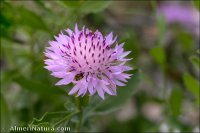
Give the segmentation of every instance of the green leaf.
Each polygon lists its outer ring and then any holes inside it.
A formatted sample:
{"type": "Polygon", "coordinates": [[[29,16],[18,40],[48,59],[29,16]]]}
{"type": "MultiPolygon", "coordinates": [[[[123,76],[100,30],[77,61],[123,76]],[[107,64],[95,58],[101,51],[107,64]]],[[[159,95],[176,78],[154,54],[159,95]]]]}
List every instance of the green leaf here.
{"type": "Polygon", "coordinates": [[[199,92],[200,86],[198,80],[197,81],[194,77],[187,73],[186,72],[183,76],[183,80],[186,87],[191,93],[195,96],[197,105],[199,105],[199,92]]]}
{"type": "Polygon", "coordinates": [[[69,96],[68,98],[64,104],[65,109],[68,111],[69,111],[73,112],[77,110],[77,106],[74,101],[71,100],[73,99],[69,99],[69,96]]]}
{"type": "Polygon", "coordinates": [[[8,32],[8,30],[11,26],[11,22],[5,17],[7,16],[4,16],[1,12],[0,17],[0,28],[1,32],[0,33],[0,37],[5,36],[7,36],[8,32]]]}
{"type": "Polygon", "coordinates": [[[172,93],[171,91],[171,95],[169,99],[169,106],[173,116],[178,116],[180,114],[182,101],[183,97],[183,92],[179,89],[181,88],[173,88],[172,93]]]}
{"type": "Polygon", "coordinates": [[[98,100],[93,97],[91,99],[91,103],[89,109],[87,110],[86,111],[87,114],[86,117],[89,116],[98,114],[102,115],[101,114],[109,113],[118,109],[126,102],[128,101],[135,92],[136,90],[136,85],[138,84],[139,78],[139,73],[138,69],[134,69],[133,72],[132,78],[128,81],[127,85],[123,87],[119,87],[117,90],[117,96],[109,96],[104,99],[106,100],[102,100],[101,98],[100,102],[98,97],[98,100]]]}
{"type": "Polygon", "coordinates": [[[16,9],[18,13],[17,19],[17,23],[20,25],[25,25],[31,28],[32,29],[37,29],[41,30],[50,31],[46,25],[46,24],[43,20],[41,16],[39,16],[35,13],[23,7],[18,7],[20,8],[16,8],[16,9]]]}
{"type": "Polygon", "coordinates": [[[63,122],[64,122],[68,120],[75,115],[79,113],[77,111],[75,112],[64,111],[62,112],[47,112],[39,119],[34,118],[30,125],[31,126],[40,126],[45,124],[45,125],[54,127],[59,125],[63,122]]]}
{"type": "Polygon", "coordinates": [[[84,1],[56,1],[59,3],[65,6],[72,8],[78,8],[82,5],[80,4],[84,1]]]}
{"type": "Polygon", "coordinates": [[[177,35],[178,33],[177,40],[181,45],[180,45],[183,52],[188,53],[194,52],[193,51],[193,47],[194,43],[195,43],[192,35],[187,32],[179,31],[181,30],[176,29],[177,34],[176,32],[177,35]]]}
{"type": "Polygon", "coordinates": [[[54,12],[53,12],[51,7],[46,6],[45,1],[41,0],[37,0],[33,2],[39,7],[40,10],[41,8],[41,12],[44,11],[45,13],[50,15],[53,16],[55,15],[54,12]]]}
{"type": "Polygon", "coordinates": [[[199,11],[200,9],[200,1],[198,0],[193,0],[195,6],[199,11]]]}
{"type": "Polygon", "coordinates": [[[81,5],[80,9],[80,13],[86,13],[84,14],[93,13],[97,13],[102,11],[106,8],[108,7],[111,2],[109,1],[86,1],[81,5]]]}
{"type": "Polygon", "coordinates": [[[0,113],[1,121],[1,131],[5,130],[10,128],[11,122],[10,112],[8,108],[7,104],[2,94],[0,94],[1,98],[0,96],[1,110],[1,115],[0,113]]]}
{"type": "Polygon", "coordinates": [[[163,68],[165,68],[166,56],[164,49],[161,47],[157,46],[157,47],[152,48],[150,52],[151,55],[155,61],[159,64],[161,64],[159,65],[163,68]]]}
{"type": "Polygon", "coordinates": [[[76,10],[81,14],[97,13],[102,11],[106,8],[108,7],[111,2],[112,1],[59,1],[59,3],[68,7],[72,8],[76,10]]]}
{"type": "Polygon", "coordinates": [[[13,17],[11,15],[12,10],[11,5],[7,2],[2,2],[1,0],[1,4],[0,9],[1,9],[0,18],[0,32],[1,30],[0,35],[0,37],[5,37],[10,39],[11,37],[12,28],[14,24],[13,19],[13,17]],[[9,9],[11,10],[8,10],[9,9]]]}
{"type": "Polygon", "coordinates": [[[15,76],[13,80],[17,83],[22,87],[28,90],[36,92],[39,94],[47,95],[52,94],[62,94],[66,93],[65,90],[62,89],[58,87],[45,84],[42,82],[32,79],[27,78],[22,76],[17,76],[16,78],[15,76]]]}
{"type": "Polygon", "coordinates": [[[196,56],[191,56],[190,59],[192,63],[197,70],[200,70],[200,58],[199,58],[196,56]]]}
{"type": "Polygon", "coordinates": [[[197,52],[197,54],[200,54],[200,49],[198,49],[197,52]]]}

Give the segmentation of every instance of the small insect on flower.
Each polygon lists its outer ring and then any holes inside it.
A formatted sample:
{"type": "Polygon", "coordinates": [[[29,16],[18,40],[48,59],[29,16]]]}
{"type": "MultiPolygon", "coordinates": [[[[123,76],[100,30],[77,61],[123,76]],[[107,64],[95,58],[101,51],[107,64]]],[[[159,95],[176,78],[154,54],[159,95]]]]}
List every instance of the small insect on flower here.
{"type": "Polygon", "coordinates": [[[116,95],[116,86],[124,86],[128,79],[130,78],[131,74],[127,74],[123,72],[133,69],[130,67],[125,65],[126,61],[132,60],[124,58],[130,53],[130,51],[124,52],[123,47],[124,44],[118,44],[116,41],[117,37],[113,38],[112,32],[105,37],[97,29],[94,33],[88,29],[84,27],[79,31],[77,24],[74,31],[67,29],[67,35],[61,32],[58,36],[55,36],[55,41],[49,41],[50,46],[46,48],[45,53],[46,58],[45,61],[45,68],[52,72],[53,77],[61,78],[61,80],[55,84],[58,85],[66,85],[70,83],[74,83],[74,87],[69,92],[70,95],[75,94],[78,96],[82,95],[83,96],[87,93],[93,95],[97,92],[100,97],[104,100],[104,93],[107,93],[111,95],[116,95]]]}

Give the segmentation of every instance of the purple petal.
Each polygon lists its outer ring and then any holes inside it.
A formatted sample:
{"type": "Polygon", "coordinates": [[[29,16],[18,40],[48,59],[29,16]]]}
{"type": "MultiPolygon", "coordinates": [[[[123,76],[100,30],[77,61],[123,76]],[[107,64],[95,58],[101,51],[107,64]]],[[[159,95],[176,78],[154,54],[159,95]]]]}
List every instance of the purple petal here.
{"type": "Polygon", "coordinates": [[[68,94],[71,95],[75,93],[79,90],[80,86],[80,83],[77,83],[70,91],[68,94]]]}
{"type": "Polygon", "coordinates": [[[78,26],[79,25],[75,24],[75,33],[78,34],[79,34],[78,26]]]}
{"type": "Polygon", "coordinates": [[[68,34],[70,37],[72,35],[73,31],[69,29],[68,29],[66,30],[65,30],[68,34]]]}
{"type": "Polygon", "coordinates": [[[60,80],[60,81],[55,84],[57,85],[66,85],[70,83],[74,80],[75,74],[76,73],[72,73],[70,74],[66,77],[65,78],[60,80]]]}
{"type": "Polygon", "coordinates": [[[114,94],[111,90],[110,88],[109,88],[105,85],[101,84],[102,87],[105,92],[111,95],[115,95],[114,94]]]}
{"type": "Polygon", "coordinates": [[[96,89],[98,93],[99,96],[103,99],[104,99],[104,92],[100,86],[97,86],[97,89],[96,89]]]}
{"type": "Polygon", "coordinates": [[[95,92],[93,88],[94,88],[94,85],[93,80],[92,78],[88,84],[88,89],[90,94],[93,95],[95,92]]]}
{"type": "Polygon", "coordinates": [[[132,52],[130,51],[126,51],[128,52],[123,52],[120,56],[120,58],[124,58],[125,57],[130,53],[132,52]]]}
{"type": "Polygon", "coordinates": [[[88,83],[84,81],[82,81],[81,86],[78,92],[77,96],[84,95],[87,91],[87,87],[88,83]]]}
{"type": "Polygon", "coordinates": [[[47,70],[56,72],[57,71],[61,71],[65,70],[65,67],[63,66],[55,65],[52,65],[48,66],[43,67],[47,69],[47,70]]]}

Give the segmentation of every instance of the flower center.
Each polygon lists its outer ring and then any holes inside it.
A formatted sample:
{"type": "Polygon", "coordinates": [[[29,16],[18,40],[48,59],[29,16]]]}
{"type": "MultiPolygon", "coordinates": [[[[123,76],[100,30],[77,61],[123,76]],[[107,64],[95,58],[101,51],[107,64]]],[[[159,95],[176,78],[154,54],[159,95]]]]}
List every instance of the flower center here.
{"type": "Polygon", "coordinates": [[[66,54],[69,59],[70,59],[68,63],[76,70],[81,72],[88,73],[86,72],[92,73],[96,73],[103,72],[110,64],[113,60],[111,57],[114,52],[114,49],[113,51],[107,43],[106,45],[106,39],[101,36],[98,32],[95,32],[93,35],[92,32],[89,32],[85,34],[81,31],[78,35],[72,34],[68,42],[69,43],[64,46],[67,48],[66,54]]]}

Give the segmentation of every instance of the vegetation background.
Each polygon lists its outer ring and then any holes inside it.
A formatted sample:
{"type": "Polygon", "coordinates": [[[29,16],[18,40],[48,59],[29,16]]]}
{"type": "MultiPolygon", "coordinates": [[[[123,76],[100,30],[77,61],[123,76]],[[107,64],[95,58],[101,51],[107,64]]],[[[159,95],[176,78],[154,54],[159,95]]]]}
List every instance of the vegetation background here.
{"type": "MultiPolygon", "coordinates": [[[[129,132],[133,131],[140,132],[167,132],[171,131],[176,132],[199,132],[199,77],[200,68],[199,33],[199,14],[196,14],[197,26],[189,22],[186,24],[180,20],[173,23],[167,21],[162,13],[159,9],[161,5],[166,5],[169,3],[173,5],[183,6],[183,8],[189,7],[199,13],[199,0],[183,1],[138,1],[82,1],[34,0],[0,0],[0,23],[1,55],[0,59],[1,75],[1,132],[9,131],[10,126],[47,126],[51,127],[64,126],[69,126],[72,131],[129,132]],[[129,73],[134,73],[127,85],[118,89],[118,97],[107,96],[105,100],[102,100],[96,96],[83,98],[81,105],[83,116],[81,122],[74,96],[69,96],[67,93],[73,85],[58,87],[54,85],[58,79],[52,77],[48,71],[44,69],[44,49],[48,44],[48,40],[53,40],[55,35],[67,28],[74,28],[76,22],[80,28],[84,25],[94,30],[99,29],[105,35],[111,31],[118,36],[118,42],[125,42],[125,50],[131,50],[132,52],[129,57],[134,59],[128,63],[135,69],[129,73]],[[188,24],[191,25],[192,29],[188,28],[188,24]]],[[[171,14],[178,14],[178,11],[172,11],[171,14]]]]}

